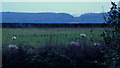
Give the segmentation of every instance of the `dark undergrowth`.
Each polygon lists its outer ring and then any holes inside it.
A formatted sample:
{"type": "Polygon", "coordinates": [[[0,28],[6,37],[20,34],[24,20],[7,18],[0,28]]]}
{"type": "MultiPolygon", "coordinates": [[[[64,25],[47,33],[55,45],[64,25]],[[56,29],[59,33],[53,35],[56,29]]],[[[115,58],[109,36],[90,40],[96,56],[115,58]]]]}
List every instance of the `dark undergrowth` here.
{"type": "Polygon", "coordinates": [[[101,50],[104,50],[104,47],[100,47],[102,48],[96,46],[92,47],[94,46],[87,46],[83,48],[80,46],[71,45],[65,46],[58,46],[46,45],[48,46],[44,46],[33,48],[28,48],[22,47],[22,46],[17,49],[4,48],[3,51],[3,64],[2,68],[8,68],[12,67],[13,68],[13,67],[18,68],[28,68],[26,67],[33,68],[60,68],[64,67],[73,68],[102,68],[105,66],[101,63],[104,63],[105,60],[104,55],[105,55],[104,51],[101,50]]]}

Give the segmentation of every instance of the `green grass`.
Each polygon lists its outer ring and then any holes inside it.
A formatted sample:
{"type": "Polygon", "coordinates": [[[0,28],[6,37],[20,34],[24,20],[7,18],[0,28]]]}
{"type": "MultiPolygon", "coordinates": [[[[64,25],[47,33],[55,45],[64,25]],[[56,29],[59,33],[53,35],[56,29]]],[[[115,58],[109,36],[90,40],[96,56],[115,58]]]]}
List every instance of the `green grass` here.
{"type": "Polygon", "coordinates": [[[78,38],[79,38],[79,36],[81,33],[86,34],[87,34],[87,39],[86,43],[92,44],[92,41],[91,43],[90,38],[94,38],[94,42],[100,42],[102,41],[102,37],[100,36],[105,29],[108,29],[106,28],[38,28],[40,29],[34,28],[3,28],[2,31],[2,46],[5,47],[11,44],[21,45],[30,46],[34,46],[49,45],[67,45],[69,42],[74,41],[83,43],[82,42],[80,39],[75,39],[78,38]],[[16,36],[17,38],[16,40],[12,40],[11,38],[12,36],[16,36]],[[92,36],[91,35],[90,30],[93,30],[94,37],[92,36]]]}

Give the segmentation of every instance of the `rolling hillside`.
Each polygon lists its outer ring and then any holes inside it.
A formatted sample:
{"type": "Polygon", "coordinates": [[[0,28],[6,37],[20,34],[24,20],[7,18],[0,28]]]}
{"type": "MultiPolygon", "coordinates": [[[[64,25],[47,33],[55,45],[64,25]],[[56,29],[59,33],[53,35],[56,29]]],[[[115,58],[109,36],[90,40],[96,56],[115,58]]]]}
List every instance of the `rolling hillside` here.
{"type": "Polygon", "coordinates": [[[2,12],[2,23],[104,23],[103,14],[104,13],[90,13],[82,14],[81,16],[77,17],[72,16],[72,15],[65,13],[26,13],[12,12],[2,12]]]}

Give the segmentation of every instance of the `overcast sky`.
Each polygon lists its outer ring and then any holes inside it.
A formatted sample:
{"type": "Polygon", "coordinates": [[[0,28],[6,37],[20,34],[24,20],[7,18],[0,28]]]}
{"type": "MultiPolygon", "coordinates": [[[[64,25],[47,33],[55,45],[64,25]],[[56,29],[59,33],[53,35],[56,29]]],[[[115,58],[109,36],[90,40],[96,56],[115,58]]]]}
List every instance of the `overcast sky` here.
{"type": "Polygon", "coordinates": [[[107,11],[109,11],[110,5],[110,3],[108,2],[5,2],[3,3],[2,4],[2,12],[49,12],[64,13],[68,13],[73,15],[76,14],[91,13],[98,13],[102,12],[102,5],[104,8],[105,13],[107,11]]]}
{"type": "Polygon", "coordinates": [[[118,2],[120,0],[0,0],[3,2],[107,2],[111,1],[118,2]]]}
{"type": "MultiPolygon", "coordinates": [[[[110,0],[68,0],[70,1],[66,0],[38,0],[40,1],[36,0],[28,0],[30,1],[26,0],[2,0],[2,10],[0,10],[0,12],[48,12],[63,13],[68,13],[72,15],[79,16],[80,14],[89,13],[99,13],[103,12],[102,9],[102,5],[104,9],[104,13],[105,12],[109,11],[111,5],[110,4],[110,0]],[[20,1],[22,2],[17,2],[20,1]],[[56,2],[59,1],[61,2],[56,2]],[[25,1],[27,2],[24,2],[25,1]],[[37,1],[39,2],[36,2],[37,1]],[[73,1],[75,2],[72,2],[73,1]],[[85,2],[82,2],[83,1],[85,2]]],[[[120,0],[113,0],[117,2],[120,0]]]]}

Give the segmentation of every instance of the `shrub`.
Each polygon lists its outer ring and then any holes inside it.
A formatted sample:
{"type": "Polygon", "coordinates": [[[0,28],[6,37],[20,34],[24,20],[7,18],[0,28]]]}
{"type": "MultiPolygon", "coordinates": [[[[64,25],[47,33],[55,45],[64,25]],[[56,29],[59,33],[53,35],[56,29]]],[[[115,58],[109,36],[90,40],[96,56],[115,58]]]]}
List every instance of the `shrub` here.
{"type": "Polygon", "coordinates": [[[38,67],[51,68],[60,68],[64,67],[75,68],[91,68],[89,67],[96,68],[100,68],[103,66],[99,63],[103,62],[104,58],[103,57],[104,54],[98,49],[100,48],[95,47],[91,47],[89,46],[84,49],[80,49],[82,48],[75,46],[78,48],[73,47],[72,49],[70,46],[58,46],[46,45],[48,46],[43,46],[35,48],[19,48],[16,52],[12,52],[7,49],[7,48],[3,50],[3,64],[2,68],[15,67],[19,68],[21,67],[25,67],[23,68],[27,67],[34,68],[38,67]]]}
{"type": "Polygon", "coordinates": [[[109,30],[104,31],[102,35],[104,41],[106,45],[105,52],[105,56],[103,57],[107,60],[104,62],[105,67],[110,68],[119,68],[120,66],[119,62],[120,63],[119,59],[120,61],[120,52],[119,54],[120,48],[120,7],[116,7],[118,6],[113,2],[111,2],[112,5],[111,10],[107,13],[109,14],[107,18],[106,23],[110,24],[108,25],[112,27],[112,30],[108,31],[109,30]]]}

